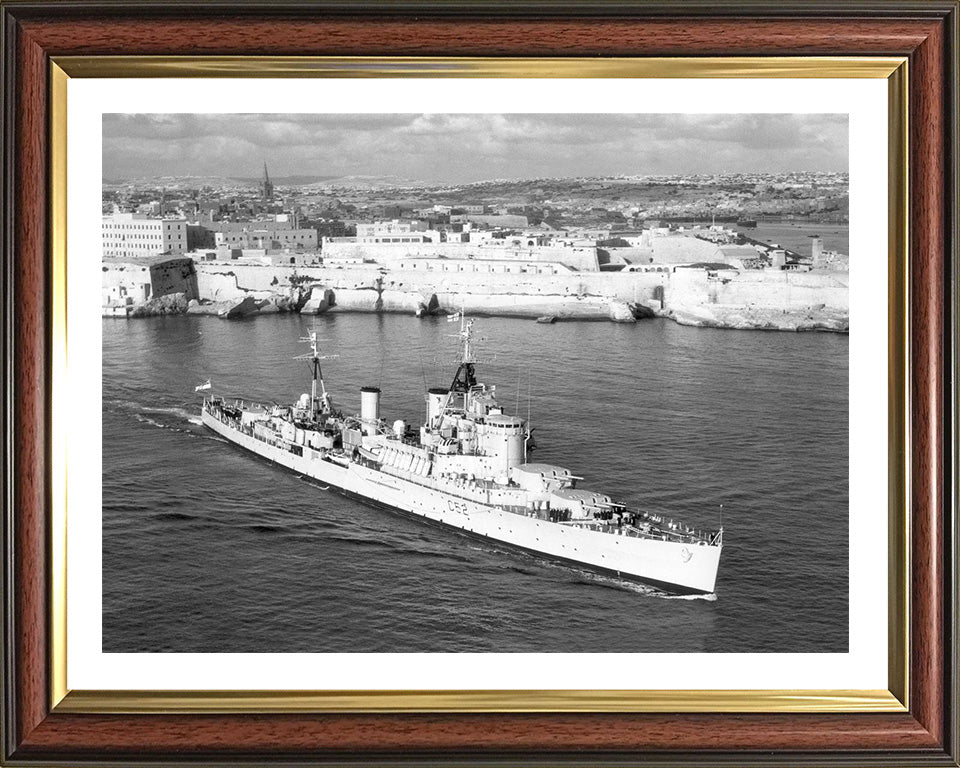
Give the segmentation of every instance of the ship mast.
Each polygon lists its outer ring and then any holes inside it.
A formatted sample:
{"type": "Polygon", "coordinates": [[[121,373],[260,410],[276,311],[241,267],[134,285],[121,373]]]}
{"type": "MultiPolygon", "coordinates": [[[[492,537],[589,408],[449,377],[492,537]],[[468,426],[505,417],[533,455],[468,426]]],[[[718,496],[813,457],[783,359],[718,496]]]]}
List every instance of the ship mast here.
{"type": "Polygon", "coordinates": [[[331,409],[328,393],[325,388],[320,364],[320,360],[336,358],[340,355],[321,355],[316,330],[310,330],[307,336],[299,338],[301,342],[310,343],[312,353],[295,357],[294,359],[310,360],[312,371],[310,406],[310,414],[312,419],[316,419],[318,412],[328,413],[331,409]],[[320,401],[322,408],[318,402],[318,384],[320,391],[320,401]]]}
{"type": "Polygon", "coordinates": [[[458,368],[450,388],[451,392],[467,394],[471,388],[477,385],[475,374],[475,363],[478,362],[474,355],[472,345],[473,338],[472,334],[473,320],[465,318],[465,314],[461,309],[460,316],[460,332],[452,335],[460,339],[461,347],[458,368]]]}

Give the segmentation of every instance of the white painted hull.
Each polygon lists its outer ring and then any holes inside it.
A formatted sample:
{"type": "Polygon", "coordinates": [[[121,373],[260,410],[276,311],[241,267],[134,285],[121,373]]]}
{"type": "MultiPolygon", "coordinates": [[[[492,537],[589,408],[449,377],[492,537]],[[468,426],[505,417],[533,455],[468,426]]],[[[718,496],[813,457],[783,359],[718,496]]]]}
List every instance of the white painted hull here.
{"type": "Polygon", "coordinates": [[[688,593],[710,593],[714,591],[721,547],[605,533],[556,523],[505,511],[351,462],[344,466],[318,457],[307,447],[302,457],[231,428],[204,411],[202,415],[203,423],[226,439],[267,459],[326,485],[336,486],[349,494],[477,536],[486,538],[541,555],[548,559],[567,561],[588,569],[654,585],[673,592],[688,593]]]}

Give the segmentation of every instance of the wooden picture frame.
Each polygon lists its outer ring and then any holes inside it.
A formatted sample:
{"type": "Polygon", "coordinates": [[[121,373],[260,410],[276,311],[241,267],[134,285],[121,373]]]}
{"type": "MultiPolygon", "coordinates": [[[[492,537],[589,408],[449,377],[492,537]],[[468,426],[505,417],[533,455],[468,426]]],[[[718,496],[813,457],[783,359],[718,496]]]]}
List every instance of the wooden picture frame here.
{"type": "Polygon", "coordinates": [[[188,763],[454,764],[905,764],[958,765],[956,428],[957,172],[957,2],[742,2],[719,11],[707,3],[586,4],[408,4],[155,2],[126,3],[3,2],[3,231],[5,452],[3,762],[11,765],[188,763]],[[52,383],[63,355],[63,261],[62,185],[55,184],[66,141],[55,117],[65,73],[97,72],[97,60],[110,56],[132,74],[176,72],[176,56],[206,57],[210,66],[256,75],[265,57],[414,57],[575,59],[657,57],[737,57],[747,72],[774,57],[856,57],[905,59],[907,80],[891,90],[907,99],[905,198],[891,201],[906,212],[905,249],[908,268],[891,276],[891,306],[899,312],[891,339],[891,389],[901,400],[891,413],[905,477],[891,476],[890,498],[901,499],[909,529],[892,528],[892,560],[901,563],[905,590],[891,594],[891,615],[903,617],[891,630],[890,696],[832,712],[817,707],[727,706],[706,696],[642,711],[599,701],[581,706],[381,706],[272,706],[259,700],[209,702],[202,694],[152,701],[136,696],[110,702],[68,695],[64,688],[65,650],[56,608],[65,588],[58,563],[56,494],[60,469],[51,437],[52,383]]]}

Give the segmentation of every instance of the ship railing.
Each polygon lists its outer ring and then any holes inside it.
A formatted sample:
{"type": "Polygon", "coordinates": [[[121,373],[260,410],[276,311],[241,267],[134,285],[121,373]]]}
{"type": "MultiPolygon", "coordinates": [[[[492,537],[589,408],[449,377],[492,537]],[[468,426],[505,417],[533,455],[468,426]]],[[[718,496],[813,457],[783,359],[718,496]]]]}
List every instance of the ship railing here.
{"type": "Polygon", "coordinates": [[[651,528],[658,536],[665,536],[669,539],[685,541],[703,542],[711,545],[718,532],[707,529],[691,527],[669,516],[667,512],[660,510],[634,510],[651,528]]]}
{"type": "Polygon", "coordinates": [[[641,528],[628,524],[619,525],[611,520],[600,520],[589,518],[581,518],[566,520],[552,520],[543,516],[545,510],[532,510],[526,506],[501,504],[497,507],[503,511],[572,527],[584,528],[611,535],[617,535],[700,545],[718,546],[722,544],[722,529],[715,533],[691,530],[680,531],[652,526],[641,528]]]}
{"type": "Polygon", "coordinates": [[[714,535],[712,532],[689,528],[673,529],[657,525],[647,524],[647,528],[639,529],[646,535],[650,535],[668,540],[692,543],[710,543],[714,535]]]}
{"type": "MultiPolygon", "coordinates": [[[[692,531],[688,532],[672,530],[649,525],[645,527],[639,527],[629,523],[620,524],[611,520],[601,520],[586,524],[586,526],[611,535],[622,535],[638,538],[655,539],[680,543],[701,544],[711,544],[711,537],[706,534],[692,531]]],[[[574,520],[569,523],[585,525],[583,520],[574,520]]]]}

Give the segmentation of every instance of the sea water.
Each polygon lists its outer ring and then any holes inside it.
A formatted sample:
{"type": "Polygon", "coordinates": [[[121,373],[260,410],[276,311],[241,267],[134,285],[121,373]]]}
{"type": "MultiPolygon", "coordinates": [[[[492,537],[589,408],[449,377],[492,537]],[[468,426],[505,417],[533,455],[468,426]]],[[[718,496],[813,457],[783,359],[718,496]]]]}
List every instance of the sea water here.
{"type": "Polygon", "coordinates": [[[687,599],[510,551],[366,505],[232,446],[199,424],[199,383],[212,379],[212,393],[251,401],[291,403],[310,387],[310,367],[291,358],[308,350],[298,339],[316,327],[325,353],[340,355],[323,362],[324,379],[338,409],[357,413],[363,384],[382,388],[381,415],[418,425],[424,417],[426,388],[448,384],[455,370],[457,325],[438,318],[346,313],[314,317],[279,315],[238,322],[191,316],[103,321],[103,650],[199,652],[457,652],[844,652],[848,645],[848,340],[844,335],[698,329],[659,319],[628,325],[583,322],[548,325],[510,318],[478,318],[480,381],[494,385],[504,410],[530,419],[537,445],[530,460],[564,465],[585,478],[580,486],[705,529],[724,526],[724,544],[715,596],[687,599]]]}

